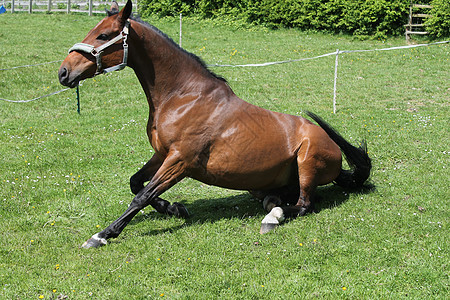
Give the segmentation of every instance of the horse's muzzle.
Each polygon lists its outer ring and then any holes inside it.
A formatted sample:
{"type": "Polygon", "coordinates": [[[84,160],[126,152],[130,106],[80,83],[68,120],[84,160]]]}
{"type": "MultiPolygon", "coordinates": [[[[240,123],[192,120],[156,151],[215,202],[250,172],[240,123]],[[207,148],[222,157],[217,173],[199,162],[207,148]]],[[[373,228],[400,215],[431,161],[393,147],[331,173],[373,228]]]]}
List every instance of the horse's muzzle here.
{"type": "Polygon", "coordinates": [[[59,80],[62,85],[72,88],[76,87],[79,83],[80,79],[80,76],[72,76],[75,74],[71,74],[71,73],[66,67],[62,66],[61,66],[58,73],[59,80]]]}

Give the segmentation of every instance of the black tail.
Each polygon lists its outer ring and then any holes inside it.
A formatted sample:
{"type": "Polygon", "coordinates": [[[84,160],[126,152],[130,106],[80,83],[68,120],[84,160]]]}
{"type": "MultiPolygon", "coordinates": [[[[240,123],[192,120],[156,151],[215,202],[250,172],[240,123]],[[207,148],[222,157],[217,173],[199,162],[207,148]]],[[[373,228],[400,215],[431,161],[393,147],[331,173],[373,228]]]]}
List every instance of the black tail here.
{"type": "Polygon", "coordinates": [[[320,125],[320,126],[340,148],[344,155],[351,169],[346,171],[342,169],[339,175],[335,181],[337,185],[347,188],[358,188],[362,187],[365,181],[369,178],[371,170],[371,160],[367,153],[367,146],[364,140],[359,148],[352,145],[344,139],[341,135],[322,119],[313,113],[308,111],[305,113],[320,125]]]}

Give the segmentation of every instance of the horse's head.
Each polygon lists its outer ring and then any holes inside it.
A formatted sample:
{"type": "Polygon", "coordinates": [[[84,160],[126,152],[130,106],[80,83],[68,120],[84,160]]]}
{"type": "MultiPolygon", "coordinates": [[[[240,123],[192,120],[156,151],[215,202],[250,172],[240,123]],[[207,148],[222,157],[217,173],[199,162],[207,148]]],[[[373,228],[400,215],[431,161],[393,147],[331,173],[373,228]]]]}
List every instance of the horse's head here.
{"type": "Polygon", "coordinates": [[[129,19],[132,9],[132,2],[129,0],[126,5],[119,13],[119,8],[116,2],[112,3],[111,10],[107,12],[108,16],[98,23],[87,35],[81,43],[77,43],[69,50],[69,54],[62,63],[58,72],[59,80],[61,84],[72,88],[78,85],[81,80],[92,77],[98,74],[122,69],[126,66],[128,53],[128,47],[127,40],[129,24],[128,17],[129,19]]]}

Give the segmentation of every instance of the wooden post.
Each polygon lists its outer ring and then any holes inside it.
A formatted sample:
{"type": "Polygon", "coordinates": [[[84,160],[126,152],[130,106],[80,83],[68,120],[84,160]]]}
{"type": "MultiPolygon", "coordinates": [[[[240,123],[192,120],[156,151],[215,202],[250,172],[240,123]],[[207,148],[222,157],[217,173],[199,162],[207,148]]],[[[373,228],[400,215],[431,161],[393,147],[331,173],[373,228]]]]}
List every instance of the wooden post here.
{"type": "Polygon", "coordinates": [[[180,22],[179,37],[179,45],[181,48],[182,44],[182,13],[180,13],[180,22]]]}
{"type": "Polygon", "coordinates": [[[408,44],[410,40],[409,32],[412,32],[412,0],[410,3],[410,7],[408,20],[408,24],[406,25],[410,25],[405,28],[407,28],[405,33],[406,37],[406,40],[408,44]]]}
{"type": "Polygon", "coordinates": [[[50,12],[51,12],[51,8],[52,4],[51,0],[48,0],[48,7],[47,11],[50,12]]]}
{"type": "Polygon", "coordinates": [[[16,12],[15,11],[15,0],[12,0],[11,14],[12,13],[16,12]]]}
{"type": "Polygon", "coordinates": [[[70,12],[71,6],[71,1],[69,0],[67,0],[67,14],[71,13],[70,12]]]}
{"type": "Polygon", "coordinates": [[[32,11],[32,0],[29,0],[29,7],[28,11],[31,15],[32,11]]]}
{"type": "Polygon", "coordinates": [[[93,0],[89,0],[89,16],[92,16],[93,4],[93,0]]]}

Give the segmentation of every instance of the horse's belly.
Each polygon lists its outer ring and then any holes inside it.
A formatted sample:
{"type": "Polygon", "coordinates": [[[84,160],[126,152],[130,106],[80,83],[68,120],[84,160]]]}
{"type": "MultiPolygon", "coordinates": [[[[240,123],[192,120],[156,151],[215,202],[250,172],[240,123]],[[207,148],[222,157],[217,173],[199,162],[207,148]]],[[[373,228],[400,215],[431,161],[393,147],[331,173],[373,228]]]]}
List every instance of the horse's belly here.
{"type": "Polygon", "coordinates": [[[244,190],[253,189],[264,189],[280,187],[285,185],[292,181],[293,173],[295,173],[295,158],[285,154],[281,156],[278,150],[278,155],[269,149],[265,151],[259,151],[255,150],[250,152],[244,151],[239,152],[228,150],[230,151],[222,151],[218,153],[213,152],[199,169],[197,173],[196,179],[206,183],[232,189],[240,189],[244,190]]]}
{"type": "Polygon", "coordinates": [[[291,172],[289,167],[284,170],[267,170],[264,172],[259,171],[257,172],[245,172],[245,170],[241,170],[240,172],[231,172],[228,170],[208,170],[208,172],[199,176],[193,178],[208,184],[231,189],[244,190],[263,190],[276,188],[284,186],[291,182],[291,172]]]}

